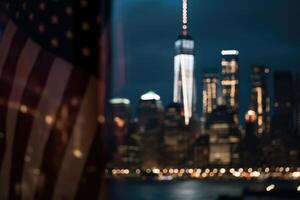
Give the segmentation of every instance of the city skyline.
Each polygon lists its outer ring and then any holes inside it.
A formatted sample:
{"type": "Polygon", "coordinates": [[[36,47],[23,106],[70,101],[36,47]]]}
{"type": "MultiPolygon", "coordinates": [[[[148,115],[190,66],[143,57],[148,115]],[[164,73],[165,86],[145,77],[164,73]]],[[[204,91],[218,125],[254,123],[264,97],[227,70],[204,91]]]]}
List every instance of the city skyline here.
{"type": "MultiPolygon", "coordinates": [[[[232,12],[225,16],[221,6],[216,7],[216,1],[189,1],[189,13],[191,22],[189,27],[191,34],[195,40],[196,56],[195,74],[197,81],[197,107],[199,111],[201,104],[202,78],[205,71],[219,72],[221,56],[219,52],[223,49],[239,49],[241,88],[241,115],[246,112],[250,94],[250,73],[252,65],[267,65],[271,71],[275,69],[286,69],[296,71],[298,61],[297,54],[299,42],[294,34],[290,35],[290,29],[297,33],[298,29],[295,25],[295,21],[289,17],[297,14],[294,9],[287,11],[287,4],[278,1],[273,5],[261,2],[248,2],[244,4],[234,5],[232,1],[221,3],[225,8],[232,7],[232,12]],[[291,25],[288,31],[285,25],[286,21],[291,25]],[[275,25],[270,18],[278,19],[275,25]],[[256,17],[260,17],[263,19],[256,23],[256,17]],[[208,16],[208,12],[212,12],[216,15],[208,16]],[[262,8],[258,9],[255,4],[260,4],[262,8]],[[235,6],[246,12],[236,10],[235,6]],[[218,32],[212,29],[223,30],[218,32]],[[256,41],[250,40],[257,37],[256,41]]],[[[144,1],[140,3],[128,0],[128,2],[120,2],[116,1],[115,6],[117,11],[114,19],[116,26],[120,25],[124,34],[116,33],[122,37],[123,44],[124,56],[123,65],[120,65],[120,60],[114,60],[115,72],[114,96],[130,98],[135,108],[138,101],[137,97],[149,90],[153,90],[161,95],[165,107],[172,99],[172,91],[173,68],[172,59],[174,52],[172,43],[180,28],[181,14],[180,16],[181,3],[172,1],[144,1]],[[134,17],[135,13],[132,9],[146,11],[145,16],[134,17]],[[152,8],[161,12],[151,17],[147,14],[152,8]],[[120,75],[125,77],[122,84],[120,84],[120,75]],[[150,78],[141,73],[146,71],[150,78]],[[144,20],[149,23],[140,23],[144,20]],[[132,24],[138,24],[135,28],[132,24]],[[119,73],[123,70],[123,76],[119,73]],[[160,50],[155,52],[155,48],[160,50]]],[[[297,5],[297,1],[291,3],[297,5]]]]}
{"type": "MultiPolygon", "coordinates": [[[[243,61],[239,48],[222,48],[219,52],[218,64],[214,68],[208,69],[197,67],[197,50],[199,46],[188,29],[193,23],[188,23],[190,2],[186,0],[180,0],[182,15],[180,23],[180,33],[175,42],[174,71],[164,75],[164,68],[159,68],[160,61],[156,61],[151,69],[146,69],[147,63],[139,68],[144,70],[138,75],[143,81],[141,87],[149,81],[150,88],[142,88],[142,94],[137,94],[129,99],[116,99],[116,91],[110,107],[119,111],[112,114],[108,120],[111,128],[110,140],[112,144],[111,159],[107,168],[118,167],[140,168],[149,173],[155,169],[187,167],[223,167],[292,166],[298,166],[300,160],[298,159],[299,145],[293,142],[299,139],[299,131],[297,122],[299,114],[299,100],[296,93],[299,86],[297,82],[298,74],[293,73],[292,69],[276,68],[270,67],[270,61],[264,56],[263,64],[256,60],[251,62],[248,67],[243,67],[243,61]],[[161,82],[156,79],[161,75],[174,78],[168,83],[173,83],[173,91],[170,87],[166,93],[160,93],[158,88],[166,85],[157,86],[161,82]],[[162,97],[167,94],[174,97],[170,100],[166,100],[162,105],[162,97]],[[195,74],[195,70],[202,68],[202,74],[195,74]],[[129,104],[139,98],[138,107],[134,103],[129,104]],[[194,108],[195,99],[200,99],[196,103],[199,109],[194,108]],[[150,74],[153,67],[157,74],[150,74]],[[195,84],[196,80],[202,84],[195,84]],[[253,156],[256,160],[250,160],[253,156]],[[163,159],[168,156],[168,160],[163,159]]],[[[115,89],[120,83],[134,91],[139,91],[126,81],[126,61],[121,59],[127,59],[123,44],[122,26],[117,26],[121,32],[116,32],[119,38],[116,42],[121,48],[117,52],[123,63],[115,69],[115,89]]],[[[252,50],[248,56],[256,55],[259,51],[252,50]]],[[[152,57],[145,60],[151,63],[156,58],[152,57]]],[[[152,50],[142,45],[144,51],[152,50]]],[[[277,57],[273,55],[273,61],[277,62],[277,57]]],[[[262,53],[268,54],[272,50],[268,50],[262,53]]],[[[171,55],[162,59],[171,59],[171,55]]],[[[159,53],[164,50],[155,49],[159,53]]],[[[147,41],[147,37],[142,38],[147,41]]],[[[291,63],[286,61],[286,65],[291,63]]]]}
{"type": "MultiPolygon", "coordinates": [[[[297,38],[292,35],[275,35],[285,31],[283,22],[290,22],[282,2],[262,3],[265,7],[253,6],[249,1],[233,5],[231,0],[221,3],[214,7],[215,0],[205,4],[201,1],[183,0],[173,1],[161,0],[147,4],[148,0],[143,0],[143,5],[147,7],[131,29],[130,36],[126,35],[126,24],[117,24],[117,35],[115,51],[118,59],[114,61],[114,95],[109,106],[119,112],[114,112],[108,119],[110,130],[110,138],[107,142],[111,145],[110,158],[106,167],[106,176],[112,179],[131,179],[163,181],[189,180],[198,181],[214,180],[219,183],[223,180],[234,180],[268,182],[277,180],[259,189],[259,195],[276,190],[276,198],[281,192],[285,200],[289,191],[280,190],[278,182],[284,182],[288,180],[299,181],[300,146],[298,142],[300,138],[300,98],[298,93],[300,76],[298,67],[297,51],[291,46],[298,46],[297,38]],[[180,34],[175,41],[175,52],[171,54],[169,41],[174,37],[169,26],[175,27],[174,23],[181,24],[180,34]],[[207,20],[203,28],[194,26],[202,15],[198,6],[214,6],[206,8],[207,20]],[[182,21],[172,16],[181,16],[173,12],[167,17],[165,12],[159,12],[159,9],[177,10],[182,1],[182,21]],[[286,46],[282,39],[290,39],[290,47],[286,46]],[[282,21],[274,20],[279,13],[283,15],[282,21]],[[163,7],[156,7],[154,16],[150,14],[154,5],[163,7]],[[273,29],[277,26],[283,29],[277,32],[273,29]],[[145,22],[138,23],[146,14],[145,22]],[[211,32],[216,26],[221,31],[211,32]],[[208,33],[204,37],[196,33],[208,33]],[[196,98],[197,110],[193,106],[196,98]],[[245,22],[245,14],[250,21],[245,22]],[[174,64],[170,63],[174,55],[174,64]],[[217,12],[209,12],[215,8],[217,12]],[[220,15],[220,7],[224,15],[220,15]],[[275,15],[270,17],[266,13],[275,15]],[[133,40],[129,39],[134,34],[133,40]],[[258,19],[259,16],[266,19],[258,19]]],[[[139,2],[127,1],[135,4],[132,8],[139,11],[139,2]]],[[[300,185],[298,184],[297,191],[299,196],[300,185]]],[[[254,182],[256,189],[259,183],[254,182]]],[[[243,191],[248,193],[248,187],[243,191]]],[[[296,190],[290,185],[291,190],[296,190]]]]}

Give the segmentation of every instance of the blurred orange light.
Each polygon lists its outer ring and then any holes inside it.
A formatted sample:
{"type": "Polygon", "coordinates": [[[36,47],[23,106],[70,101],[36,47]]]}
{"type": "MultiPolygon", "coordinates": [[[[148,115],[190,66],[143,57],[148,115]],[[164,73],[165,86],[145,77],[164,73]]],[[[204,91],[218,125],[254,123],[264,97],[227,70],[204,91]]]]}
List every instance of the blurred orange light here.
{"type": "Polygon", "coordinates": [[[256,112],[252,110],[249,110],[245,116],[245,120],[248,122],[255,122],[257,118],[256,112]]]}
{"type": "Polygon", "coordinates": [[[119,117],[115,117],[114,120],[115,124],[116,122],[117,127],[122,128],[125,126],[125,122],[124,119],[123,119],[119,117]]]}
{"type": "Polygon", "coordinates": [[[83,153],[80,151],[82,150],[76,149],[73,150],[73,155],[77,158],[79,159],[83,157],[83,153]]]}

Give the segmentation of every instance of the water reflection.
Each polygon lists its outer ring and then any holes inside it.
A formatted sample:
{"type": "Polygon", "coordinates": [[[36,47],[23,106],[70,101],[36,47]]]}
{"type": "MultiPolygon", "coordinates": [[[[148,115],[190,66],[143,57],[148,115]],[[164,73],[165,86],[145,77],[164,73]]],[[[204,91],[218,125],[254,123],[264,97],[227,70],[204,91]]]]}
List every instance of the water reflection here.
{"type": "Polygon", "coordinates": [[[109,200],[200,200],[209,200],[216,199],[220,195],[228,195],[237,196],[242,194],[242,190],[246,187],[251,184],[251,182],[235,181],[199,181],[193,180],[181,181],[165,182],[145,181],[129,180],[131,181],[117,180],[110,180],[108,184],[109,188],[108,192],[109,200]]]}

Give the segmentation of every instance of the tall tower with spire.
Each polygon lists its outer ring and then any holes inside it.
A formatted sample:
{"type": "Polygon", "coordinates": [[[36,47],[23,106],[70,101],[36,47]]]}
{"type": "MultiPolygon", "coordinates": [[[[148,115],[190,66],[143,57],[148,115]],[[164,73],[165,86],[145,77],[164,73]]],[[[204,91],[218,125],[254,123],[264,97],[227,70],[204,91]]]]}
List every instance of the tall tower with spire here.
{"type": "Polygon", "coordinates": [[[195,91],[194,68],[194,41],[188,34],[188,7],[187,0],[182,0],[182,30],[180,34],[175,42],[175,51],[176,53],[174,59],[174,83],[173,100],[175,103],[179,103],[183,104],[184,116],[185,124],[188,125],[195,109],[195,91]]]}

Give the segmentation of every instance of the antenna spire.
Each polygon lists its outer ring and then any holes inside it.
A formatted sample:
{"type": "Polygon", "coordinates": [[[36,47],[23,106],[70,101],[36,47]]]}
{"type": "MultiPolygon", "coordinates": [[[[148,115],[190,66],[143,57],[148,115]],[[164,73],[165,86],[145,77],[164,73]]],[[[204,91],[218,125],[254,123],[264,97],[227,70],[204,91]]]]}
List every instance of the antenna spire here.
{"type": "Polygon", "coordinates": [[[183,35],[187,35],[187,31],[188,17],[187,10],[188,12],[187,1],[188,0],[182,0],[182,33],[183,35]]]}

